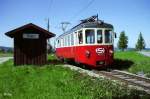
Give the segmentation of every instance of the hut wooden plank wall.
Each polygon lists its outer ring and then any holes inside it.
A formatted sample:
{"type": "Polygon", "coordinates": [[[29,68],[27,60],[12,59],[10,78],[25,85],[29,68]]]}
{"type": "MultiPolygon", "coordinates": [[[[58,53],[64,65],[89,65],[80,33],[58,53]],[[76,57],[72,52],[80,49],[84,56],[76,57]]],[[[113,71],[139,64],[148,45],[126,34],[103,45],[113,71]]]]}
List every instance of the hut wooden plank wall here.
{"type": "Polygon", "coordinates": [[[30,64],[37,65],[42,65],[46,64],[47,60],[47,39],[55,36],[56,35],[38,26],[31,23],[29,24],[28,24],[13,30],[6,33],[5,34],[10,37],[13,38],[14,38],[14,65],[32,65],[30,64]]]}

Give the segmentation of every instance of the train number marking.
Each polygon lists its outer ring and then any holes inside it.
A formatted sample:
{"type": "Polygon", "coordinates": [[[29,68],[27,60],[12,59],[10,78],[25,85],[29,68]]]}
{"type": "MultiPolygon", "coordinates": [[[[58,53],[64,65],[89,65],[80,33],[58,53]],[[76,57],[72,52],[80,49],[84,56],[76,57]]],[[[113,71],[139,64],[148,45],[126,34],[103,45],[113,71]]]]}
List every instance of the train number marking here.
{"type": "Polygon", "coordinates": [[[103,54],[105,51],[105,49],[103,48],[96,48],[96,53],[99,54],[103,54]]]}

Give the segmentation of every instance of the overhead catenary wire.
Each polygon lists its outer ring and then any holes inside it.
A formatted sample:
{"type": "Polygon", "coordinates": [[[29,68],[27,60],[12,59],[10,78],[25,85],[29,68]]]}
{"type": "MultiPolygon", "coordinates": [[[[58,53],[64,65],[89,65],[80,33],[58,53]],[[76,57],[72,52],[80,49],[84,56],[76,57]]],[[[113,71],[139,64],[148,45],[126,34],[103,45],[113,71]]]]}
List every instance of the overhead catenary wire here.
{"type": "MultiPolygon", "coordinates": [[[[61,26],[62,24],[61,28],[64,34],[64,32],[65,32],[69,22],[70,25],[71,23],[78,15],[82,15],[80,14],[89,8],[88,7],[96,0],[90,0],[85,6],[84,5],[82,9],[81,9],[75,14],[74,15],[72,19],[72,20],[65,22],[61,22],[61,26]]],[[[56,28],[56,27],[55,26],[55,28],[56,28]]]]}
{"type": "Polygon", "coordinates": [[[50,0],[50,3],[48,12],[49,14],[48,13],[47,24],[47,29],[49,32],[50,26],[50,15],[52,7],[53,1],[54,0],[50,0]]]}
{"type": "Polygon", "coordinates": [[[86,5],[75,14],[74,15],[71,21],[74,19],[79,15],[81,15],[81,13],[83,13],[86,9],[87,11],[88,7],[91,7],[89,6],[93,4],[95,0],[90,0],[86,5]]]}
{"type": "Polygon", "coordinates": [[[68,22],[61,22],[62,26],[62,30],[64,34],[66,31],[67,26],[71,23],[68,22]]]}
{"type": "MultiPolygon", "coordinates": [[[[95,0],[91,0],[84,6],[82,7],[84,8],[82,8],[76,13],[72,16],[71,20],[67,21],[67,23],[72,24],[71,23],[74,19],[75,21],[76,16],[77,18],[79,14],[80,16],[82,12],[83,13],[85,10],[89,9],[87,8],[89,7],[93,4],[95,0]]],[[[60,26],[59,28],[55,27],[55,28],[60,29],[60,26]]],[[[63,29],[61,26],[62,31],[63,29]]],[[[62,25],[62,23],[60,24],[62,25]]],[[[69,24],[67,24],[67,25],[68,25],[69,24]]],[[[65,31],[63,31],[63,32],[64,32],[65,31]]]]}
{"type": "MultiPolygon", "coordinates": [[[[48,8],[48,14],[49,12],[47,19],[46,18],[47,24],[47,31],[50,31],[50,26],[51,28],[50,23],[50,16],[52,7],[53,1],[54,0],[50,0],[50,4],[48,8]]],[[[47,44],[48,42],[48,47],[50,47],[52,45],[50,41],[50,39],[48,39],[48,40],[47,44]]]]}

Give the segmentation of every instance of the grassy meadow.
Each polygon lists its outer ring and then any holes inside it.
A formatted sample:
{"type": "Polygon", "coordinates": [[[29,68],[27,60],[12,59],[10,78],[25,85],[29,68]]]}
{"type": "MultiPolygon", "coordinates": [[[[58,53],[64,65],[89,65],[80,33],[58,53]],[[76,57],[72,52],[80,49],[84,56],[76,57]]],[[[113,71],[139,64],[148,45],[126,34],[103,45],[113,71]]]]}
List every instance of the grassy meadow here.
{"type": "MultiPolygon", "coordinates": [[[[113,82],[105,79],[99,79],[90,77],[85,74],[77,73],[79,72],[72,71],[68,68],[64,68],[60,66],[56,65],[46,65],[41,67],[37,66],[13,66],[13,64],[12,60],[9,61],[4,63],[0,65],[0,99],[97,99],[104,98],[102,99],[121,98],[130,98],[132,99],[137,98],[139,99],[146,98],[148,99],[150,96],[145,94],[144,92],[133,89],[126,87],[121,84],[117,82],[113,82]]],[[[54,56],[49,56],[52,57],[54,56]]]]}
{"type": "Polygon", "coordinates": [[[13,57],[13,53],[4,53],[0,52],[0,57],[13,57]]]}
{"type": "MultiPolygon", "coordinates": [[[[99,79],[87,76],[86,74],[82,74],[75,71],[73,71],[68,68],[61,67],[62,63],[58,61],[57,60],[55,56],[56,55],[50,54],[52,55],[48,55],[48,59],[51,64],[39,67],[41,66],[31,66],[33,65],[28,66],[24,65],[25,66],[13,66],[13,62],[14,61],[10,60],[2,64],[0,64],[0,99],[98,99],[102,98],[104,99],[121,98],[135,99],[133,98],[144,99],[149,99],[150,97],[150,96],[141,91],[134,89],[129,88],[118,82],[111,81],[104,79],[101,78],[99,79]]],[[[127,51],[125,52],[115,52],[115,62],[113,68],[118,69],[125,70],[130,72],[135,73],[142,71],[148,75],[146,76],[149,76],[150,70],[150,58],[142,55],[136,52],[131,51],[127,51]]]]}
{"type": "Polygon", "coordinates": [[[114,68],[128,71],[132,73],[138,74],[136,73],[141,72],[142,72],[148,77],[150,77],[150,57],[145,56],[134,51],[126,51],[124,52],[115,52],[115,56],[114,54],[115,59],[114,68]]]}

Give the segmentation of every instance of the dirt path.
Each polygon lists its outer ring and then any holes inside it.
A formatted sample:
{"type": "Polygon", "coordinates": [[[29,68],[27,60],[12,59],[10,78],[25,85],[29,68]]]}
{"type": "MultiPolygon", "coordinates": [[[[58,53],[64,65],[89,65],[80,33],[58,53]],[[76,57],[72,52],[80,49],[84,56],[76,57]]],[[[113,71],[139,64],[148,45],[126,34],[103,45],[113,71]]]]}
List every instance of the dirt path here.
{"type": "Polygon", "coordinates": [[[0,64],[2,64],[4,62],[9,61],[7,60],[14,58],[12,57],[0,57],[0,64]]]}

